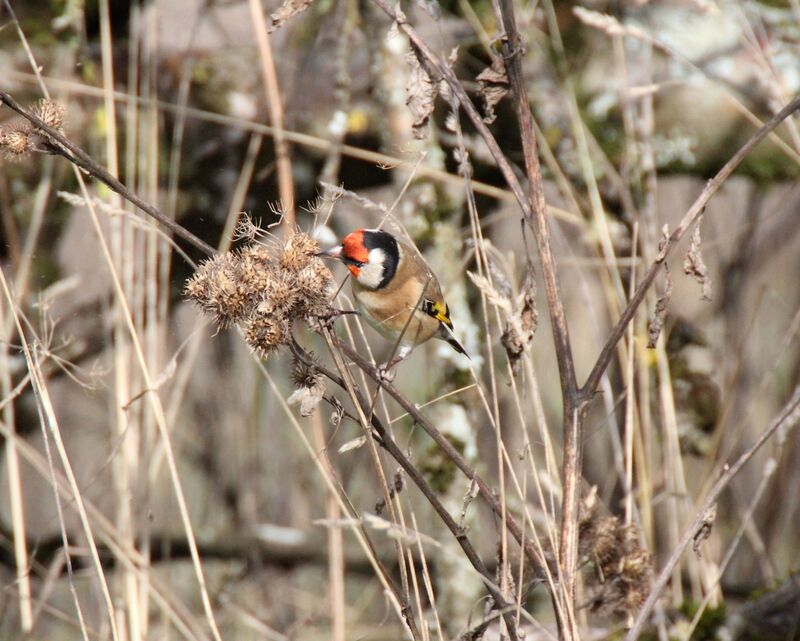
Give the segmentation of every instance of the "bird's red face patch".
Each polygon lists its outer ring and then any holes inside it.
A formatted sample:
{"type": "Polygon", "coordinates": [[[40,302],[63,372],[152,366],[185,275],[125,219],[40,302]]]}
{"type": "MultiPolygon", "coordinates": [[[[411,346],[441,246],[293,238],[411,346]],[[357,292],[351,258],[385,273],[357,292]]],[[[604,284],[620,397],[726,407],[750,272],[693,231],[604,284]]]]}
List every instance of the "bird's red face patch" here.
{"type": "Polygon", "coordinates": [[[357,230],[347,235],[342,242],[342,250],[341,255],[352,275],[357,278],[360,273],[360,264],[369,262],[369,251],[364,244],[364,239],[363,230],[357,230]]]}

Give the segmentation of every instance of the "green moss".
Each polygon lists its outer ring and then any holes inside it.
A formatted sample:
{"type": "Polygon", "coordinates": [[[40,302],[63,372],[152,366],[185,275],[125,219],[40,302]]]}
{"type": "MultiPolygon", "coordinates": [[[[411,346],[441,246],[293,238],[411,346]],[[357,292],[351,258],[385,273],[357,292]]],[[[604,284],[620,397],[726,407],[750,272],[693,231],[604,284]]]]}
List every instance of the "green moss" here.
{"type": "Polygon", "coordinates": [[[760,4],[771,8],[788,10],[792,8],[792,3],[788,0],[756,0],[757,4],[760,4]]]}
{"type": "MultiPolygon", "coordinates": [[[[619,627],[607,635],[608,636],[603,637],[603,641],[623,641],[627,634],[627,629],[619,627]]],[[[637,637],[638,641],[659,641],[659,637],[656,631],[644,631],[637,637]]]]}
{"type": "MultiPolygon", "coordinates": [[[[468,4],[484,25],[490,24],[494,24],[494,14],[492,4],[490,0],[468,0],[468,4]]],[[[465,17],[462,0],[441,0],[437,3],[441,9],[442,14],[450,14],[459,17],[465,17]]]]}
{"type": "Polygon", "coordinates": [[[20,26],[28,41],[33,47],[45,49],[53,47],[59,43],[59,39],[46,18],[37,16],[35,17],[30,17],[20,20],[20,26]]]}
{"type": "Polygon", "coordinates": [[[453,387],[453,389],[458,389],[470,385],[473,381],[473,373],[469,370],[454,368],[448,368],[446,379],[449,385],[453,387]]]}
{"type": "MultiPolygon", "coordinates": [[[[436,443],[430,445],[424,453],[419,465],[420,470],[435,491],[439,493],[445,493],[457,477],[458,468],[436,443]]],[[[465,443],[457,438],[445,435],[445,437],[462,456],[465,450],[465,443]]]]}
{"type": "Polygon", "coordinates": [[[775,144],[769,141],[765,141],[743,160],[737,172],[751,177],[757,182],[763,184],[783,180],[792,180],[800,177],[800,164],[794,161],[775,144]]]}
{"type": "Polygon", "coordinates": [[[433,242],[435,238],[435,223],[451,219],[457,212],[454,202],[448,194],[446,189],[442,183],[425,178],[421,178],[413,181],[409,188],[409,195],[421,187],[431,185],[434,191],[434,197],[427,202],[421,203],[418,207],[417,213],[423,217],[427,224],[425,230],[415,236],[415,241],[419,249],[424,252],[433,242]]]}
{"type": "MultiPolygon", "coordinates": [[[[726,617],[726,611],[725,604],[723,603],[716,608],[708,607],[705,608],[691,637],[691,641],[716,641],[717,637],[717,631],[724,622],[726,617]]],[[[693,601],[684,601],[680,608],[680,612],[690,620],[694,618],[698,610],[699,604],[693,601]]]]}

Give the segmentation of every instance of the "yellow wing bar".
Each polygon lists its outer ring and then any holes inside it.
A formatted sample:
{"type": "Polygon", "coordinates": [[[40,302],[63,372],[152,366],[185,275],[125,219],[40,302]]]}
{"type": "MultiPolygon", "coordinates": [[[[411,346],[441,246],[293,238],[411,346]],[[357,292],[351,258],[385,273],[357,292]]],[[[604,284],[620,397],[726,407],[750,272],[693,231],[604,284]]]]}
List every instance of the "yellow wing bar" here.
{"type": "Polygon", "coordinates": [[[449,308],[445,302],[435,302],[426,299],[423,303],[423,311],[430,316],[452,329],[453,325],[449,315],[449,308]]]}

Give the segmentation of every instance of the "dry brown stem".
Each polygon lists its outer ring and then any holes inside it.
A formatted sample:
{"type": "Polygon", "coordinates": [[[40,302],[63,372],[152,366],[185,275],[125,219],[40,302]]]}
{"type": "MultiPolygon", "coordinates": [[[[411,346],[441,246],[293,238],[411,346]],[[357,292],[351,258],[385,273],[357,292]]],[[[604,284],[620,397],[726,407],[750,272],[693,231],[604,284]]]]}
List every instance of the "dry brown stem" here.
{"type": "MultiPolygon", "coordinates": [[[[417,487],[458,542],[468,560],[481,577],[485,585],[495,602],[497,610],[501,612],[512,639],[517,639],[516,624],[513,614],[513,608],[505,599],[495,583],[492,576],[468,538],[465,529],[458,524],[444,506],[436,493],[417,468],[408,458],[394,440],[391,434],[376,415],[369,411],[371,406],[358,390],[354,390],[355,399],[370,422],[376,442],[394,458],[417,487]]],[[[368,362],[363,361],[356,363],[362,370],[384,386],[390,394],[394,391],[399,396],[403,396],[390,384],[385,382],[368,362]]],[[[343,389],[347,388],[345,381],[333,372],[315,364],[324,375],[343,389]]],[[[298,344],[293,344],[292,351],[297,359],[307,363],[311,362],[309,355],[298,344]]],[[[436,439],[439,444],[454,452],[458,459],[464,460],[447,440],[433,428],[435,432],[441,436],[441,443],[436,439]]],[[[339,345],[350,358],[358,355],[348,347],[339,345]]],[[[424,416],[419,415],[422,420],[428,422],[424,416]]],[[[473,478],[480,479],[473,471],[473,478]]],[[[406,400],[409,406],[414,405],[406,400]]]]}
{"type": "Polygon", "coordinates": [[[600,383],[601,379],[613,356],[617,344],[621,339],[628,324],[633,318],[638,308],[659,272],[663,263],[688,230],[702,214],[707,204],[747,155],[787,118],[800,108],[800,95],[796,97],[777,113],[755,133],[707,184],[697,199],[689,209],[673,232],[668,236],[657,258],[641,281],[606,342],[589,376],[581,389],[582,396],[587,397],[593,395],[600,383]]]}
{"type": "Polygon", "coordinates": [[[773,420],[764,430],[756,441],[731,464],[724,464],[719,477],[696,512],[691,524],[684,530],[678,545],[673,551],[656,579],[644,604],[639,612],[633,625],[626,636],[624,641],[635,641],[639,636],[654,606],[662,591],[666,586],[683,553],[703,526],[709,512],[716,503],[723,491],[732,480],[763,446],[769,440],[780,430],[785,434],[796,427],[800,419],[800,386],[796,386],[789,400],[773,420]]]}
{"type": "Polygon", "coordinates": [[[46,123],[35,114],[22,108],[8,93],[0,91],[0,103],[4,104],[34,125],[36,129],[45,134],[50,140],[50,151],[63,156],[75,165],[101,181],[114,191],[173,232],[202,251],[209,256],[214,255],[215,251],[213,247],[193,234],[155,207],[141,199],[79,147],[73,143],[59,131],[46,123]]]}

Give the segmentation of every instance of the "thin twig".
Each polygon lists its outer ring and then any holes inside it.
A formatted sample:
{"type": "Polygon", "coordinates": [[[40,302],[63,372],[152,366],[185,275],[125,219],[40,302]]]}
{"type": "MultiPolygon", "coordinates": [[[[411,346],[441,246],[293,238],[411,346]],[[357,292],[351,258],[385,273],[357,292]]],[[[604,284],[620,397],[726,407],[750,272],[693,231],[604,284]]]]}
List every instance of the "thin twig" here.
{"type": "MultiPolygon", "coordinates": [[[[436,494],[414,464],[408,458],[394,440],[382,422],[374,413],[368,414],[370,423],[375,432],[375,440],[404,470],[433,508],[456,539],[472,566],[480,575],[485,585],[495,602],[497,609],[503,613],[503,617],[512,639],[517,639],[516,624],[513,614],[513,608],[506,601],[485,565],[467,537],[465,529],[459,525],[446,509],[436,494]]],[[[309,365],[313,365],[317,370],[342,388],[346,388],[345,381],[333,372],[311,360],[305,352],[295,343],[291,348],[294,355],[309,365]]],[[[354,395],[363,412],[367,411],[370,405],[358,389],[354,389],[354,395]]],[[[364,370],[380,383],[380,375],[364,361],[371,371],[364,370]]],[[[340,345],[350,358],[349,350],[340,345]]],[[[394,387],[390,384],[384,383],[384,388],[394,387]]],[[[355,363],[360,367],[361,363],[355,363]]]]}
{"type": "Polygon", "coordinates": [[[262,74],[270,119],[270,123],[274,129],[275,154],[277,163],[279,190],[283,217],[282,226],[287,233],[294,228],[295,222],[294,195],[294,186],[289,148],[284,133],[284,113],[272,49],[269,35],[266,28],[266,18],[261,0],[250,0],[249,4],[258,47],[261,60],[262,74]]]}
{"type": "Polygon", "coordinates": [[[800,384],[794,390],[790,399],[759,437],[732,465],[725,464],[721,475],[708,494],[689,527],[683,532],[678,545],[674,550],[653,585],[647,599],[639,612],[633,625],[626,636],[624,641],[635,641],[639,636],[656,602],[685,550],[702,525],[709,509],[713,507],[723,491],[738,473],[773,435],[780,430],[787,431],[793,429],[800,421],[800,384]]]}
{"type": "Polygon", "coordinates": [[[586,401],[592,397],[600,382],[602,376],[608,366],[628,324],[632,319],[663,264],[677,244],[703,211],[710,200],[736,168],[757,145],[784,120],[800,108],[800,95],[798,95],[753,135],[707,184],[697,199],[674,230],[665,241],[662,250],[640,283],[605,344],[588,378],[580,390],[580,395],[586,401]]]}
{"type": "Polygon", "coordinates": [[[158,209],[141,199],[79,147],[73,143],[62,134],[45,123],[37,116],[23,109],[8,93],[0,91],[0,101],[31,123],[50,138],[53,152],[62,155],[71,162],[99,180],[111,189],[179,236],[199,249],[209,256],[213,255],[216,251],[211,246],[174,221],[158,209]]]}
{"type": "MultiPolygon", "coordinates": [[[[365,373],[374,381],[382,385],[384,389],[414,420],[439,446],[450,459],[470,480],[474,480],[481,495],[496,515],[501,519],[503,514],[501,503],[495,493],[453,445],[414,404],[399,391],[394,385],[383,380],[376,368],[359,354],[349,345],[340,342],[339,345],[346,355],[365,373]]],[[[509,531],[524,550],[530,562],[537,568],[542,568],[543,562],[531,540],[523,535],[523,529],[517,520],[510,514],[506,512],[506,523],[509,531]]]]}
{"type": "MultiPolygon", "coordinates": [[[[512,0],[500,0],[499,5],[500,20],[504,34],[502,48],[507,72],[513,93],[524,156],[531,213],[526,215],[526,220],[535,233],[544,282],[560,378],[563,409],[563,486],[559,551],[559,563],[562,573],[563,588],[567,605],[567,616],[571,618],[575,601],[575,574],[577,565],[579,493],[581,475],[582,431],[583,420],[566,317],[559,285],[557,269],[552,250],[536,140],[522,70],[523,42],[517,29],[512,0]]],[[[577,632],[571,622],[573,637],[577,632]]]]}

